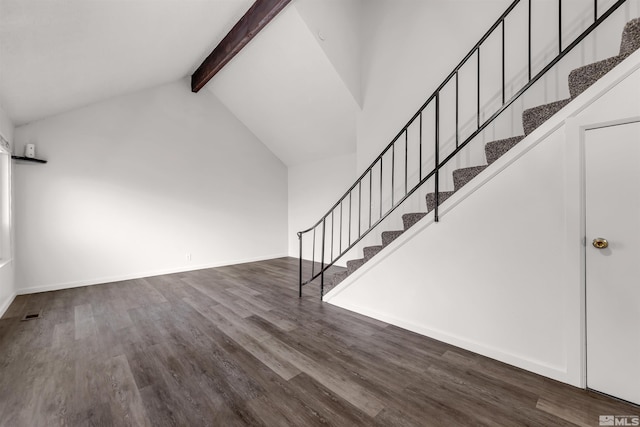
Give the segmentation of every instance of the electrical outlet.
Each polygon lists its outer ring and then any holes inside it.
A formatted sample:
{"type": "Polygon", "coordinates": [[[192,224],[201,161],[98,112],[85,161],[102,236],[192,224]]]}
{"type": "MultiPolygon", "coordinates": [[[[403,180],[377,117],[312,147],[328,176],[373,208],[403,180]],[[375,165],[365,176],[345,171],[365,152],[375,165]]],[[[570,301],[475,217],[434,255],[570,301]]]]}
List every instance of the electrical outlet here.
{"type": "Polygon", "coordinates": [[[186,255],[186,259],[187,261],[191,261],[192,260],[192,256],[191,253],[187,253],[186,255]]]}

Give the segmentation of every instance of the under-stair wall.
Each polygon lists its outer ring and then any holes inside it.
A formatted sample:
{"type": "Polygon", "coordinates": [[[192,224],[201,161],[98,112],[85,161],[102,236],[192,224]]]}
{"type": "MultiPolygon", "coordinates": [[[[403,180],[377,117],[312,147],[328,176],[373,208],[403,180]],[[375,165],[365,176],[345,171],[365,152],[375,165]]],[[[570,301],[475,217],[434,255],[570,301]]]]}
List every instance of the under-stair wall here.
{"type": "Polygon", "coordinates": [[[433,223],[433,213],[429,214],[326,295],[325,301],[473,351],[572,385],[584,387],[584,301],[583,190],[581,154],[584,128],[640,120],[640,52],[636,52],[512,149],[441,206],[439,223],[433,223]]]}

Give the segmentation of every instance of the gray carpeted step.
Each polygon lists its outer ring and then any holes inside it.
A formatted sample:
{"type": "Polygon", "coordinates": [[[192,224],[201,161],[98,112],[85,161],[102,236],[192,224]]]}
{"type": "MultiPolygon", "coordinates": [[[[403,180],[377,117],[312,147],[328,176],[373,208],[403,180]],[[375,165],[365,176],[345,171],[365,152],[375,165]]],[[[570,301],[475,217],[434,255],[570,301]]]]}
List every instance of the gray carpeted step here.
{"type": "Polygon", "coordinates": [[[425,216],[428,214],[424,213],[407,213],[409,214],[404,214],[402,217],[404,228],[404,230],[406,230],[413,226],[416,223],[425,216]]]}
{"type": "MultiPolygon", "coordinates": [[[[427,211],[430,212],[435,208],[435,193],[428,193],[426,196],[427,211]]],[[[454,194],[454,191],[442,191],[440,192],[439,193],[439,205],[446,201],[450,196],[454,194]]]]}
{"type": "Polygon", "coordinates": [[[382,233],[382,246],[384,247],[388,245],[398,237],[405,231],[403,230],[399,230],[397,231],[386,231],[382,233]]]}
{"type": "Polygon", "coordinates": [[[624,28],[622,35],[619,55],[625,58],[640,48],[640,18],[635,18],[627,23],[624,28]]]}
{"type": "Polygon", "coordinates": [[[571,99],[564,99],[566,100],[557,101],[552,103],[546,104],[523,111],[523,123],[525,135],[528,135],[559,111],[571,101],[571,99]]]}
{"type": "Polygon", "coordinates": [[[568,80],[570,93],[572,98],[576,97],[587,89],[621,62],[625,59],[621,56],[617,56],[580,67],[570,72],[568,80]]]}
{"type": "Polygon", "coordinates": [[[354,272],[363,265],[366,261],[364,258],[359,259],[351,260],[347,261],[347,271],[348,275],[352,274],[354,272]]]}
{"type": "Polygon", "coordinates": [[[489,166],[487,164],[482,166],[478,166],[459,169],[455,170],[453,173],[454,186],[456,192],[481,172],[489,166]]]}
{"type": "Polygon", "coordinates": [[[382,250],[383,246],[381,245],[377,245],[379,246],[375,246],[365,247],[363,250],[364,255],[364,259],[368,261],[370,259],[382,250]]]}
{"type": "Polygon", "coordinates": [[[348,272],[346,270],[341,272],[334,274],[328,286],[325,286],[325,294],[331,289],[336,286],[341,282],[348,276],[348,272]]]}
{"type": "Polygon", "coordinates": [[[335,285],[330,281],[326,281],[322,293],[323,297],[325,295],[335,287],[337,285],[335,285]]]}
{"type": "Polygon", "coordinates": [[[490,142],[485,145],[485,153],[488,164],[492,164],[494,162],[512,148],[523,139],[524,139],[524,135],[518,136],[500,140],[490,142]]]}

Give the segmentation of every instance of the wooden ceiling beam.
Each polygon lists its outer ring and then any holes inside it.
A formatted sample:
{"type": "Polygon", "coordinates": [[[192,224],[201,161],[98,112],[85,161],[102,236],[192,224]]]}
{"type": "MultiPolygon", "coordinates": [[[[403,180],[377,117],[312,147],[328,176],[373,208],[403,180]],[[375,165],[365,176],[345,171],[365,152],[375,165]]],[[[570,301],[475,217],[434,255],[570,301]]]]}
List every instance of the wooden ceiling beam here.
{"type": "Polygon", "coordinates": [[[271,21],[278,13],[284,9],[291,0],[256,0],[255,2],[198,68],[191,77],[191,86],[193,92],[197,92],[219,71],[271,21]]]}

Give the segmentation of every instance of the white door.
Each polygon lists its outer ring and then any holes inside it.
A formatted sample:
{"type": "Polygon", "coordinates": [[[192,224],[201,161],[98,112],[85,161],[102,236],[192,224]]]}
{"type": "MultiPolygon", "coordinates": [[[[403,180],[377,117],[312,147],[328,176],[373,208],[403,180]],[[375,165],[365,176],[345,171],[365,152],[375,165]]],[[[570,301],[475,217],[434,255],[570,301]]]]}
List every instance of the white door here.
{"type": "Polygon", "coordinates": [[[640,123],[631,123],[586,131],[585,143],[586,201],[586,274],[587,387],[640,405],[640,123]]]}

